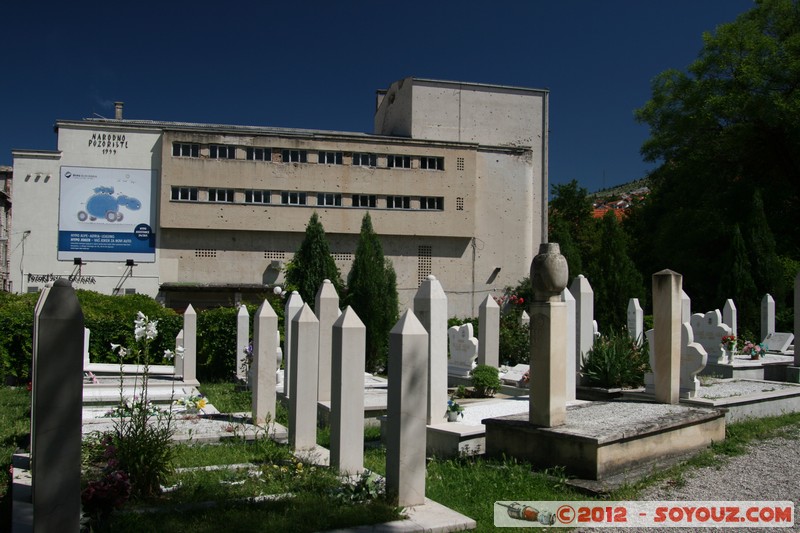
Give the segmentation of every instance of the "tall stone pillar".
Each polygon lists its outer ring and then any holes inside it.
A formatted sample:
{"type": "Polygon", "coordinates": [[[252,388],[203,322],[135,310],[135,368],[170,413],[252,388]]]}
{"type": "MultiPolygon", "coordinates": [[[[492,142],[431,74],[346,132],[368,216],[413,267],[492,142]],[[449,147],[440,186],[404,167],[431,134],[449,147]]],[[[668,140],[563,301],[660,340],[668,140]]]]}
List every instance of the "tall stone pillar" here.
{"type": "Polygon", "coordinates": [[[448,316],[447,297],[440,283],[433,275],[429,275],[419,288],[414,298],[414,314],[428,333],[429,344],[428,357],[427,401],[426,414],[427,424],[436,424],[446,422],[447,408],[448,353],[447,348],[448,331],[447,322],[448,316]]]}
{"type": "Polygon", "coordinates": [[[582,367],[582,361],[588,352],[592,349],[594,341],[594,294],[588,279],[582,275],[578,275],[573,281],[569,288],[570,291],[575,300],[576,312],[576,330],[575,334],[576,344],[576,352],[574,356],[576,359],[576,367],[579,374],[582,367]]]}
{"type": "Polygon", "coordinates": [[[254,326],[253,359],[251,370],[252,378],[252,419],[256,425],[263,425],[268,421],[274,424],[276,412],[276,353],[278,349],[278,317],[268,300],[265,299],[257,311],[254,326]]]}
{"type": "Polygon", "coordinates": [[[184,351],[182,364],[183,374],[183,382],[192,385],[199,385],[196,372],[197,362],[197,313],[189,303],[183,315],[184,322],[183,333],[183,345],[184,351]]]}
{"type": "Polygon", "coordinates": [[[560,253],[560,246],[556,243],[542,243],[539,249],[539,254],[533,259],[530,276],[534,295],[530,308],[531,323],[529,420],[531,424],[548,427],[563,425],[566,421],[566,344],[568,319],[566,303],[561,301],[561,293],[568,283],[568,269],[566,260],[560,253]]]}
{"type": "Polygon", "coordinates": [[[250,317],[245,305],[241,305],[237,314],[237,351],[235,360],[236,367],[235,371],[236,375],[239,380],[246,380],[247,376],[245,370],[245,365],[246,351],[249,346],[250,338],[250,317]]]}
{"type": "Polygon", "coordinates": [[[680,379],[681,333],[681,306],[682,276],[670,270],[663,270],[653,275],[652,284],[654,323],[654,378],[655,400],[660,403],[675,404],[679,403],[680,379]]]}
{"type": "Polygon", "coordinates": [[[303,307],[303,302],[301,297],[297,291],[293,291],[288,297],[285,305],[284,326],[285,331],[284,340],[284,396],[288,398],[291,392],[291,382],[290,375],[292,371],[291,366],[291,357],[290,357],[293,335],[293,319],[303,307]]]}
{"type": "Polygon", "coordinates": [[[34,312],[31,423],[31,493],[33,508],[33,532],[68,531],[79,532],[81,512],[81,447],[84,317],[71,283],[65,279],[59,279],[41,293],[34,312]]]}
{"type": "Polygon", "coordinates": [[[428,333],[411,310],[407,310],[390,332],[389,343],[389,361],[386,450],[386,492],[391,502],[400,507],[419,505],[425,503],[426,443],[427,434],[426,415],[428,352],[428,333]]]}
{"type": "Polygon", "coordinates": [[[307,303],[302,308],[292,319],[293,332],[290,357],[291,361],[290,384],[292,392],[289,403],[289,421],[288,434],[290,447],[295,450],[306,450],[316,448],[318,362],[319,322],[307,303]]]}
{"type": "Polygon", "coordinates": [[[334,286],[330,280],[324,279],[315,297],[315,305],[316,315],[319,321],[319,364],[318,387],[318,401],[331,401],[331,369],[332,347],[332,326],[340,316],[339,303],[339,297],[334,286]]]}
{"type": "Polygon", "coordinates": [[[760,323],[761,329],[761,340],[763,341],[769,335],[776,332],[775,331],[776,307],[774,298],[769,294],[765,294],[761,302],[761,319],[760,323]]]}
{"type": "Polygon", "coordinates": [[[497,368],[500,366],[499,347],[500,309],[494,298],[490,294],[485,299],[479,306],[479,347],[477,363],[480,365],[488,365],[497,368]]]}
{"type": "Polygon", "coordinates": [[[353,309],[349,305],[332,326],[332,359],[330,441],[330,466],[337,469],[343,475],[359,474],[363,469],[364,396],[364,376],[366,341],[366,328],[353,309]]]}
{"type": "Polygon", "coordinates": [[[728,299],[723,307],[722,316],[722,320],[731,330],[731,335],[738,335],[738,312],[734,302],[732,299],[728,299]]]}
{"type": "Polygon", "coordinates": [[[567,310],[566,357],[566,388],[567,392],[566,401],[574,401],[577,396],[577,385],[580,379],[579,372],[581,371],[577,365],[577,360],[575,356],[577,343],[576,340],[576,301],[567,287],[561,293],[561,301],[566,304],[567,310]]]}

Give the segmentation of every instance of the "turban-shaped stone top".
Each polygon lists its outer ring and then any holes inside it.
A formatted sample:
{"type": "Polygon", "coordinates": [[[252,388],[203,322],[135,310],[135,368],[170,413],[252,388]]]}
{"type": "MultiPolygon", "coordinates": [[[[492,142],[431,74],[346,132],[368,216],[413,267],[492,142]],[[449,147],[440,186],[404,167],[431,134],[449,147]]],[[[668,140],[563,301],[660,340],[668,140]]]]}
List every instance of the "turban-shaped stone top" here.
{"type": "Polygon", "coordinates": [[[541,243],[539,253],[532,261],[530,274],[535,301],[555,301],[567,285],[568,279],[568,267],[566,259],[560,253],[559,243],[541,243]]]}

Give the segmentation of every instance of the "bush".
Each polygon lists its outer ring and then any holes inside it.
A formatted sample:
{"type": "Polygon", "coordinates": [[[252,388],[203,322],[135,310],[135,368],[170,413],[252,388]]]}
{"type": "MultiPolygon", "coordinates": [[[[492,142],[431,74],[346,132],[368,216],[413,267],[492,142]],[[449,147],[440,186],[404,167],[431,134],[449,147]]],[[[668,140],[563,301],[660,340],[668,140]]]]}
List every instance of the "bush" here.
{"type": "Polygon", "coordinates": [[[501,384],[497,368],[489,365],[477,365],[472,371],[472,376],[471,380],[475,393],[479,397],[493,397],[495,393],[501,384]]]}
{"type": "Polygon", "coordinates": [[[499,352],[500,360],[505,364],[512,366],[518,364],[528,364],[530,357],[530,330],[528,325],[520,325],[520,315],[515,313],[509,313],[501,316],[500,320],[499,343],[499,352]]]}
{"type": "Polygon", "coordinates": [[[647,341],[640,345],[633,341],[625,330],[611,332],[608,336],[604,335],[596,339],[591,350],[587,353],[582,366],[582,375],[586,376],[590,385],[607,388],[616,388],[637,387],[642,385],[644,381],[644,374],[650,371],[649,362],[649,349],[647,341]]]}

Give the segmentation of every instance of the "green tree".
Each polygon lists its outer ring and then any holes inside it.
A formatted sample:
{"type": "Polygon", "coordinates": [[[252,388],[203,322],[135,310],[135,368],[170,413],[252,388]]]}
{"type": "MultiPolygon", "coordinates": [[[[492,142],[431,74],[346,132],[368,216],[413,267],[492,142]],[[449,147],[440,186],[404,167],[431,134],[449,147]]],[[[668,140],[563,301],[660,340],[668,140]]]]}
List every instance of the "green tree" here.
{"type": "Polygon", "coordinates": [[[739,225],[747,254],[752,259],[756,247],[758,258],[752,274],[757,293],[778,291],[775,273],[780,271],[777,257],[800,258],[800,158],[800,29],[800,7],[797,0],[757,0],[755,7],[731,23],[718,26],[716,33],[704,33],[702,51],[686,71],[668,70],[654,79],[651,100],[637,112],[638,120],[650,126],[650,136],[641,149],[645,159],[661,164],[651,176],[652,191],[635,226],[637,261],[642,272],[670,268],[682,273],[687,292],[698,309],[719,307],[717,280],[734,266],[728,262],[737,253],[724,247],[736,244],[730,229],[739,225]],[[769,217],[759,218],[758,190],[769,217]],[[769,234],[775,237],[775,253],[770,252],[769,234]]]}
{"type": "Polygon", "coordinates": [[[554,184],[551,188],[552,199],[549,205],[549,225],[550,231],[549,240],[561,244],[562,253],[567,258],[570,269],[570,276],[576,276],[582,272],[581,266],[586,265],[588,257],[592,254],[595,238],[595,224],[592,215],[592,202],[586,189],[579,186],[576,180],[563,184],[554,184]],[[576,253],[576,248],[580,255],[580,262],[576,253]]]}
{"type": "Polygon", "coordinates": [[[330,279],[338,293],[342,294],[342,282],[340,273],[331,254],[322,223],[315,211],[306,226],[305,237],[293,259],[286,265],[286,281],[289,289],[297,290],[305,303],[309,304],[313,309],[315,301],[316,294],[324,279],[330,279]]]}
{"type": "Polygon", "coordinates": [[[592,256],[587,268],[587,275],[593,288],[595,300],[595,316],[603,331],[620,330],[627,322],[627,307],[630,298],[637,298],[644,304],[645,293],[642,276],[634,264],[628,253],[628,238],[613,211],[608,211],[599,223],[598,251],[592,256]]]}
{"type": "Polygon", "coordinates": [[[738,225],[735,225],[731,233],[730,240],[725,259],[728,267],[722,271],[717,288],[717,294],[718,308],[729,298],[733,299],[737,307],[739,327],[739,331],[760,331],[759,327],[756,327],[760,319],[757,290],[751,274],[752,267],[743,237],[738,225]]]}
{"type": "Polygon", "coordinates": [[[345,302],[352,307],[366,327],[366,367],[368,371],[379,371],[385,367],[388,351],[388,339],[390,330],[399,319],[396,283],[396,274],[390,261],[385,259],[380,241],[373,229],[369,212],[363,217],[360,235],[351,270],[348,277],[348,288],[345,302]]]}

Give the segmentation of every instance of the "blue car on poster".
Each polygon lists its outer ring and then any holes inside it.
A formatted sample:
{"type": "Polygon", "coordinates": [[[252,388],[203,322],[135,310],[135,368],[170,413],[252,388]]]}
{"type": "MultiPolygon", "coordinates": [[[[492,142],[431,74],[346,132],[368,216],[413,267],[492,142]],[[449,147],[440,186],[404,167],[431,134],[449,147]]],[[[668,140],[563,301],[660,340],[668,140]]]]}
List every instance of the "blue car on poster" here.
{"type": "Polygon", "coordinates": [[[115,197],[113,187],[100,186],[94,189],[94,194],[90,196],[86,203],[86,210],[79,211],[77,215],[79,221],[83,222],[87,220],[94,221],[99,218],[104,219],[109,222],[121,222],[123,219],[123,213],[118,210],[123,206],[130,210],[137,210],[141,208],[141,203],[138,199],[122,195],[115,197]]]}

